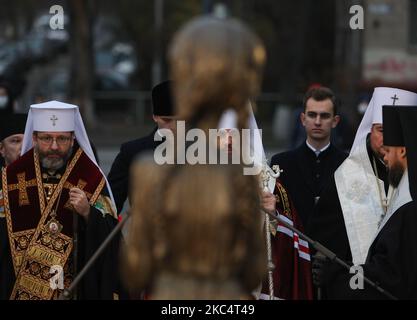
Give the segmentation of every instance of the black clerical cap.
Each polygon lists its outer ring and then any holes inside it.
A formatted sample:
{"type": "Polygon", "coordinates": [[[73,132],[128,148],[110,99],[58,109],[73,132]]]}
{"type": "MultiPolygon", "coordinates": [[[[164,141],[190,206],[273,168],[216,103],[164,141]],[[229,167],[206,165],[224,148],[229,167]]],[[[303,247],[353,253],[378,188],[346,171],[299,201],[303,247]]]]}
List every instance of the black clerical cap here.
{"type": "Polygon", "coordinates": [[[383,106],[383,117],[384,145],[391,146],[405,146],[406,150],[409,180],[410,190],[411,195],[414,201],[417,201],[417,106],[383,106]]]}
{"type": "Polygon", "coordinates": [[[18,134],[23,134],[25,130],[26,122],[27,118],[27,114],[8,114],[6,115],[2,115],[0,121],[0,141],[2,141],[6,138],[13,135],[18,134]]]}
{"type": "Polygon", "coordinates": [[[403,132],[402,128],[399,114],[398,109],[404,107],[396,106],[392,106],[385,105],[383,108],[383,137],[384,145],[389,146],[404,146],[403,132]]]}
{"type": "Polygon", "coordinates": [[[174,116],[173,101],[171,92],[172,88],[172,81],[168,80],[155,86],[152,90],[152,100],[153,114],[159,116],[174,116]]]}

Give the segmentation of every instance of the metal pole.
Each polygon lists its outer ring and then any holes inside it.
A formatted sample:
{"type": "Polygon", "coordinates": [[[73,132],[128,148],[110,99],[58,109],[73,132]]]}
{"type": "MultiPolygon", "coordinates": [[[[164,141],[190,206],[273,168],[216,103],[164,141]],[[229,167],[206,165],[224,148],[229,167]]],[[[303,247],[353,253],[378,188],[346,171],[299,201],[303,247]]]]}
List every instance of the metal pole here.
{"type": "Polygon", "coordinates": [[[273,263],[272,256],[271,238],[269,226],[270,226],[270,220],[269,215],[265,215],[265,228],[266,238],[267,254],[268,264],[267,262],[268,275],[269,295],[269,299],[272,300],[274,299],[274,289],[273,276],[273,272],[275,267],[273,263]]]}
{"type": "MultiPolygon", "coordinates": [[[[78,271],[78,218],[78,213],[74,211],[73,218],[73,272],[74,278],[77,273],[78,271]]],[[[78,299],[77,290],[74,290],[73,295],[72,293],[73,299],[73,300],[77,300],[78,299]]]]}
{"type": "MultiPolygon", "coordinates": [[[[346,263],[346,262],[342,260],[333,252],[318,242],[310,238],[297,229],[292,226],[278,216],[276,216],[264,210],[264,213],[273,219],[277,221],[292,231],[298,234],[298,236],[306,241],[311,245],[318,251],[331,260],[337,263],[342,266],[349,271],[350,271],[351,266],[346,263]]],[[[392,300],[399,300],[387,291],[382,288],[376,283],[372,281],[364,275],[362,274],[364,281],[371,285],[375,289],[379,292],[384,295],[388,298],[392,300]]]]}
{"type": "Polygon", "coordinates": [[[113,239],[122,229],[126,222],[130,219],[130,214],[128,216],[116,225],[116,226],[104,241],[93,255],[88,261],[79,273],[72,282],[69,288],[65,289],[64,290],[58,300],[69,300],[77,286],[84,276],[89,270],[95,262],[104,251],[113,239]]]}

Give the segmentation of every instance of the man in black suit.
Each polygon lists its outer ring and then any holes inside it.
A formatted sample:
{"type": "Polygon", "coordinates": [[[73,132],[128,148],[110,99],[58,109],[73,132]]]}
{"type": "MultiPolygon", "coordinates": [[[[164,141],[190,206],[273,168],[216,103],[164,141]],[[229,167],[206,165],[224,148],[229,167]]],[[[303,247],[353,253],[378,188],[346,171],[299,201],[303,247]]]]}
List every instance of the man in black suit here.
{"type": "Polygon", "coordinates": [[[123,143],[118,154],[113,163],[108,178],[112,190],[118,213],[120,213],[123,207],[125,200],[129,197],[130,177],[130,167],[134,159],[140,154],[144,152],[153,152],[157,146],[164,141],[157,141],[153,138],[158,134],[159,129],[169,129],[175,132],[176,123],[174,116],[172,99],[171,94],[171,90],[172,82],[168,80],[156,85],[152,90],[153,119],[157,126],[149,135],[141,138],[123,143]]]}
{"type": "Polygon", "coordinates": [[[307,138],[299,147],[293,150],[274,155],[271,160],[271,166],[278,164],[283,171],[280,178],[282,183],[287,189],[292,199],[302,221],[304,227],[308,232],[309,220],[315,204],[318,200],[322,190],[337,168],[348,155],[335,147],[330,141],[331,133],[332,129],[336,127],[340,120],[337,110],[337,99],[331,90],[325,87],[311,88],[305,95],[303,102],[304,111],[300,117],[303,126],[305,127],[307,138]]]}

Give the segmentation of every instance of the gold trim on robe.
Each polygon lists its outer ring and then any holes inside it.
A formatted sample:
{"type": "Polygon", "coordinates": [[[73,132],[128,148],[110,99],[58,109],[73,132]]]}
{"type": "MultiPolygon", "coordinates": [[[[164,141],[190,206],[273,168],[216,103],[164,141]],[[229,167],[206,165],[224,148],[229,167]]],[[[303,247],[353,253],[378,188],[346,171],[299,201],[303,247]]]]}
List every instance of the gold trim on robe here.
{"type": "MultiPolygon", "coordinates": [[[[15,214],[10,205],[10,195],[12,191],[13,200],[17,198],[16,192],[23,190],[24,181],[20,178],[21,188],[13,188],[4,194],[5,211],[12,259],[16,276],[16,281],[10,298],[21,300],[52,299],[57,296],[57,292],[50,283],[52,275],[50,271],[52,266],[59,266],[68,272],[68,265],[73,246],[72,235],[72,221],[73,211],[64,205],[68,202],[70,188],[81,183],[89,201],[90,205],[94,205],[105,185],[105,181],[98,169],[92,173],[89,169],[96,168],[80,148],[69,162],[64,174],[55,187],[49,202],[45,197],[39,161],[37,153],[33,149],[29,152],[34,156],[26,156],[35,168],[36,185],[25,188],[30,195],[28,201],[37,202],[33,199],[38,199],[40,203],[30,203],[31,210],[25,214],[36,214],[36,209],[41,213],[39,219],[34,228],[23,230],[14,230],[18,223],[13,221],[15,214]],[[63,225],[63,229],[56,235],[51,235],[48,227],[52,210],[56,210],[57,218],[63,225]],[[88,169],[91,163],[94,167],[88,169]],[[85,169],[84,175],[80,174],[85,169]],[[37,193],[36,198],[33,193],[37,193]]],[[[8,185],[8,172],[3,169],[2,178],[3,188],[8,185]]],[[[24,209],[13,205],[16,211],[24,209]]],[[[65,286],[69,286],[71,281],[65,281],[65,286]]],[[[22,219],[29,220],[24,214],[22,219]]],[[[69,274],[65,274],[66,280],[69,274]]]]}

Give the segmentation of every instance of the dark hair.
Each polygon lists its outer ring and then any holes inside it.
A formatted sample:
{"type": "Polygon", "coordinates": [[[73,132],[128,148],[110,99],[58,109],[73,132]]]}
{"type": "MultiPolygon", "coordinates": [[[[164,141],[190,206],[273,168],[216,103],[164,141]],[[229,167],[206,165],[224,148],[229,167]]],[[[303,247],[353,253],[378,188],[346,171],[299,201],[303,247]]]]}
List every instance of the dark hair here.
{"type": "Polygon", "coordinates": [[[306,109],[306,104],[308,100],[308,99],[312,98],[317,101],[322,101],[328,99],[332,100],[334,115],[338,114],[339,101],[334,94],[332,90],[326,87],[317,87],[311,89],[307,91],[303,99],[303,104],[304,112],[306,109]]]}

